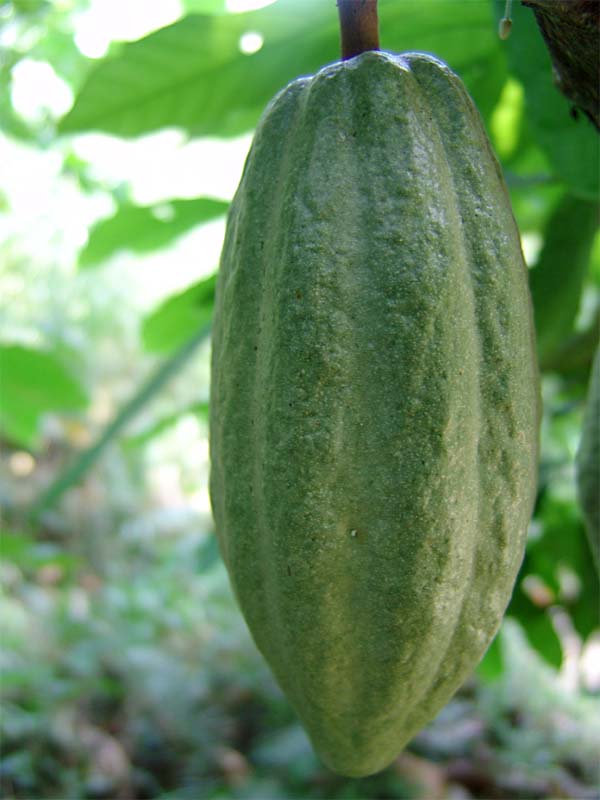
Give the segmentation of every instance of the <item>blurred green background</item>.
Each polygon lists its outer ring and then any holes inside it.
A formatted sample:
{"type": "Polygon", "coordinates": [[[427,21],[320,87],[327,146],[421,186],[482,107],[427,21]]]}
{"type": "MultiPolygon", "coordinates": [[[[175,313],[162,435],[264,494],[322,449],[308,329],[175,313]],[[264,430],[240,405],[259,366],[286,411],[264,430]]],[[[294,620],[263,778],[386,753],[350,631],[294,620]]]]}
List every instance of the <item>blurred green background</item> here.
{"type": "Polygon", "coordinates": [[[214,282],[228,204],[238,182],[254,125],[271,96],[288,81],[338,58],[338,27],[335,0],[280,0],[272,4],[239,0],[18,0],[0,3],[0,443],[0,500],[3,507],[1,581],[2,795],[7,798],[472,798],[596,798],[600,733],[600,638],[598,580],[576,499],[574,469],[590,366],[599,331],[598,134],[553,86],[550,60],[531,11],[515,3],[513,34],[503,43],[496,34],[504,4],[483,0],[379,0],[383,48],[425,50],[442,57],[463,78],[482,114],[505,173],[531,274],[544,400],[539,491],[526,557],[502,631],[472,679],[391,768],[372,779],[338,778],[321,765],[252,643],[237,610],[215,545],[207,491],[208,370],[214,282]]]}

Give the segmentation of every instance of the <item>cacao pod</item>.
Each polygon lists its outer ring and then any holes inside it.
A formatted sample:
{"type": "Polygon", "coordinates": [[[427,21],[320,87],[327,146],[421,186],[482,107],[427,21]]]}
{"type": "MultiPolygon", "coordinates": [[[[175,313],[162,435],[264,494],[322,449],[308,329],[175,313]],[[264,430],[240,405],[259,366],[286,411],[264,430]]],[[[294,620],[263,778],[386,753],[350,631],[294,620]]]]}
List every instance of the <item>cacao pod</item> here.
{"type": "Polygon", "coordinates": [[[600,345],[596,351],[592,369],[583,425],[582,435],[576,463],[577,486],[580,505],[583,513],[590,544],[595,560],[596,566],[600,571],[600,345]]]}
{"type": "Polygon", "coordinates": [[[458,77],[431,55],[369,52],[290,83],[269,105],[259,125],[229,215],[216,292],[211,385],[211,495],[217,535],[237,598],[257,645],[304,724],[318,753],[332,769],[352,777],[380,771],[455,692],[485,651],[499,627],[520,564],[536,486],[538,392],[531,305],[519,236],[501,174],[477,111],[458,77]]]}

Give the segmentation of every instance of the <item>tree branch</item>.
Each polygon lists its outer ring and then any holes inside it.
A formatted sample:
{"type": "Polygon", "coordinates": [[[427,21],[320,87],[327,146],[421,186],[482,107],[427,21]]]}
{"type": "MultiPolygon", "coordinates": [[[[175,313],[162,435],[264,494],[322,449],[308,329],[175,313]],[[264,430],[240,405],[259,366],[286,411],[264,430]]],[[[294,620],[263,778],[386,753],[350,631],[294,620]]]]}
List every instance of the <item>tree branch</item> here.
{"type": "Polygon", "coordinates": [[[560,90],[574,105],[582,110],[600,132],[600,0],[522,0],[522,4],[532,9],[551,56],[557,85],[560,90]]]}

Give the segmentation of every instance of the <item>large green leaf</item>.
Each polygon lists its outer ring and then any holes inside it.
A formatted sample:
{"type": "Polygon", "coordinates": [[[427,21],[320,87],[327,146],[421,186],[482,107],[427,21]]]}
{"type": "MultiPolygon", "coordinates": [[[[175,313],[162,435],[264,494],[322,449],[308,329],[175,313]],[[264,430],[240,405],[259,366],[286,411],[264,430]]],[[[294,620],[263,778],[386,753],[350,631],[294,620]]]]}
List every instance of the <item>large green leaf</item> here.
{"type": "Polygon", "coordinates": [[[18,345],[0,345],[0,429],[12,440],[25,446],[34,446],[38,435],[38,426],[41,415],[46,412],[72,412],[84,408],[88,402],[86,394],[81,386],[52,353],[28,348],[18,345]]]}
{"type": "Polygon", "coordinates": [[[187,17],[138,41],[124,45],[115,57],[103,60],[90,74],[72,110],[62,121],[59,131],[67,133],[89,130],[101,130],[123,136],[135,136],[167,126],[177,126],[197,135],[210,134],[235,135],[252,127],[267,100],[290,76],[282,75],[277,62],[283,55],[279,41],[251,56],[242,56],[239,47],[240,38],[250,25],[256,27],[255,14],[218,16],[196,15],[187,17]]]}
{"type": "Polygon", "coordinates": [[[151,352],[168,353],[180,346],[211,320],[213,307],[216,278],[216,274],[167,299],[143,321],[142,337],[145,348],[151,352]]]}
{"type": "Polygon", "coordinates": [[[546,365],[573,330],[587,273],[594,240],[598,229],[599,213],[599,204],[566,194],[548,219],[544,235],[544,245],[537,263],[530,273],[530,285],[534,306],[538,353],[542,369],[546,365]]]}
{"type": "MultiPolygon", "coordinates": [[[[166,126],[180,126],[195,135],[236,135],[253,127],[269,99],[290,80],[299,75],[308,74],[339,57],[339,37],[336,5],[318,0],[281,0],[272,6],[247,14],[191,15],[136,42],[124,45],[117,54],[102,61],[91,71],[73,107],[60,124],[61,133],[100,130],[123,136],[135,136],[166,126]],[[264,46],[257,52],[247,56],[240,51],[240,37],[251,30],[264,37],[264,46]]],[[[436,53],[460,73],[485,116],[495,104],[505,77],[504,60],[495,33],[490,6],[485,3],[464,3],[458,14],[455,0],[404,1],[382,0],[380,11],[383,46],[391,50],[420,49],[436,53]]]]}
{"type": "Polygon", "coordinates": [[[496,105],[507,77],[505,56],[499,42],[491,8],[484,2],[458,3],[454,0],[410,0],[400,3],[395,0],[384,0],[380,2],[381,40],[382,48],[396,52],[418,50],[430,52],[445,61],[461,77],[483,116],[486,120],[496,105]]]}
{"type": "Polygon", "coordinates": [[[183,233],[198,225],[225,214],[229,205],[225,202],[209,198],[199,198],[190,200],[174,200],[159,206],[141,207],[130,205],[122,205],[113,216],[99,222],[92,228],[87,245],[80,254],[79,263],[81,267],[95,266],[123,249],[140,253],[153,251],[166,246],[183,233]]]}
{"type": "MultiPolygon", "coordinates": [[[[600,184],[600,151],[597,132],[592,125],[583,115],[572,116],[571,105],[554,84],[552,63],[532,10],[516,2],[513,6],[513,31],[506,43],[510,69],[521,82],[525,88],[527,116],[536,140],[545,152],[554,171],[569,187],[574,194],[592,199],[597,198],[600,184]]],[[[505,4],[503,0],[495,0],[496,14],[502,14],[505,4]]]]}

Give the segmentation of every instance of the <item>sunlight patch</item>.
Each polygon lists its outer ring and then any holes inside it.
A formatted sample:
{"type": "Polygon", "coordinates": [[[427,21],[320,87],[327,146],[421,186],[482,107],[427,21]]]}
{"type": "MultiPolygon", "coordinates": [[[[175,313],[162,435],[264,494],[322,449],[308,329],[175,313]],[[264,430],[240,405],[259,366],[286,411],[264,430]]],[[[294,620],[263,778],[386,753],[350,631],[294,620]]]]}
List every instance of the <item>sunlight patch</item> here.
{"type": "Polygon", "coordinates": [[[111,41],[131,41],[139,39],[156,30],[171,24],[181,17],[182,7],[180,0],[163,0],[157,3],[149,3],[144,0],[129,0],[127,4],[117,0],[92,0],[89,9],[75,17],[75,42],[81,53],[89,58],[99,58],[105,56],[111,41]]]}
{"type": "Polygon", "coordinates": [[[250,31],[245,33],[240,37],[239,44],[239,48],[241,52],[247,55],[250,55],[259,51],[262,47],[264,43],[264,38],[259,32],[250,31]]]}
{"type": "Polygon", "coordinates": [[[72,105],[73,97],[71,89],[56,73],[50,64],[46,62],[25,58],[18,62],[11,71],[12,84],[11,89],[11,97],[13,106],[17,113],[26,120],[32,122],[41,122],[48,113],[57,118],[63,115],[72,105]]]}

